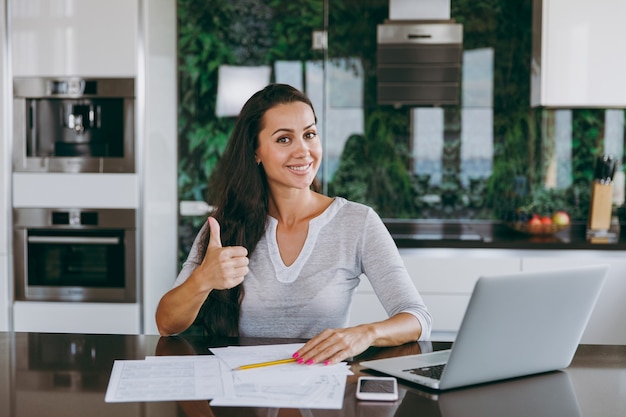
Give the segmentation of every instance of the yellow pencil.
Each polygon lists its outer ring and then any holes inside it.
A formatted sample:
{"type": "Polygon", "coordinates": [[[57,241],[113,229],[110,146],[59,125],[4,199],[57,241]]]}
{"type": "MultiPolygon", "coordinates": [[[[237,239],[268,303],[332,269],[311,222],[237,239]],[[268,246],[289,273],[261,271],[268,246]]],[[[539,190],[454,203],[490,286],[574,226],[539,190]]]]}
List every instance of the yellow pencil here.
{"type": "Polygon", "coordinates": [[[242,370],[255,368],[269,366],[282,364],[294,362],[296,361],[296,358],[289,358],[287,359],[277,360],[252,364],[244,365],[234,369],[232,370],[242,370]]]}

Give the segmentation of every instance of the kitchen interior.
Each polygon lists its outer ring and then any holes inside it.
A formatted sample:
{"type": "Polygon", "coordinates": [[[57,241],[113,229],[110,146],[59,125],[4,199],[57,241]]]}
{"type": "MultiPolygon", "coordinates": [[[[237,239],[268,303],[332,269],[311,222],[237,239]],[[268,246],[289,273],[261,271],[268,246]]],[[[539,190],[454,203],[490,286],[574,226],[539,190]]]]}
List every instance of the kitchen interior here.
{"type": "MultiPolygon", "coordinates": [[[[289,83],[306,91],[315,105],[326,154],[320,174],[324,191],[373,205],[385,220],[416,283],[435,318],[433,338],[453,340],[478,275],[610,262],[611,274],[583,339],[585,343],[626,344],[621,318],[626,317],[626,246],[619,230],[623,202],[624,109],[626,105],[626,54],[617,52],[626,4],[609,0],[589,5],[584,0],[529,0],[506,6],[496,0],[477,2],[446,0],[384,0],[356,6],[350,2],[293,1],[281,11],[256,1],[225,2],[220,6],[189,0],[131,0],[50,2],[2,0],[0,123],[2,127],[0,183],[0,330],[70,333],[156,334],[154,312],[160,296],[168,289],[211,203],[205,201],[206,181],[243,100],[270,81],[289,83]],[[223,56],[194,44],[193,33],[212,16],[219,16],[231,32],[223,56]],[[567,225],[543,227],[534,234],[524,219],[511,222],[511,213],[518,214],[537,184],[543,185],[527,215],[543,209],[542,218],[567,210],[567,225]],[[577,111],[589,110],[603,121],[599,136],[581,157],[575,141],[577,111]],[[237,44],[237,35],[267,34],[274,18],[297,40],[284,40],[291,55],[260,41],[256,45],[237,44]],[[523,34],[526,43],[513,44],[508,50],[481,44],[481,36],[497,34],[495,16],[503,19],[500,30],[523,34]],[[501,63],[523,55],[522,87],[506,92],[501,63]],[[522,148],[507,148],[506,112],[522,120],[522,148]],[[344,17],[360,7],[364,19],[347,31],[344,17]],[[611,154],[610,164],[595,170],[583,164],[611,154]],[[603,212],[598,226],[589,226],[590,206],[603,212]],[[573,188],[577,206],[558,206],[573,188]],[[534,115],[513,113],[511,102],[519,102],[534,115]],[[610,187],[609,193],[590,196],[593,184],[610,187]],[[401,171],[375,171],[380,164],[392,166],[401,160],[401,171]],[[390,142],[397,154],[380,163],[390,142]],[[369,142],[378,154],[363,156],[369,142]],[[515,163],[500,156],[521,154],[515,163]],[[297,20],[295,10],[314,19],[297,20]],[[582,170],[587,177],[575,180],[582,170]],[[196,70],[194,60],[205,66],[196,70]]],[[[385,314],[365,279],[353,304],[352,323],[376,320],[385,314]]],[[[208,28],[206,37],[225,38],[216,28],[208,28]]]]}
{"type": "MultiPolygon", "coordinates": [[[[459,0],[291,1],[273,9],[260,0],[209,2],[202,0],[0,0],[0,331],[34,332],[17,337],[14,352],[29,352],[9,369],[0,368],[0,415],[82,415],[81,410],[101,403],[109,364],[117,357],[142,357],[155,347],[129,343],[121,335],[105,349],[92,334],[156,334],[153,316],[159,297],[169,288],[207,210],[206,180],[243,99],[269,80],[287,82],[305,90],[315,105],[327,155],[320,173],[324,190],[375,206],[397,242],[405,263],[435,318],[433,340],[453,340],[478,275],[610,263],[611,270],[582,343],[626,345],[626,285],[626,234],[622,230],[626,50],[615,40],[624,38],[625,3],[611,0],[523,0],[459,0]],[[552,224],[533,233],[526,220],[509,222],[521,206],[533,211],[566,211],[572,221],[559,230],[552,224]],[[295,35],[280,47],[261,41],[269,25],[295,35]],[[220,54],[200,48],[198,39],[225,39],[220,54]],[[398,154],[386,159],[389,143],[401,152],[402,172],[375,170],[380,166],[396,167],[398,154]],[[613,155],[604,165],[592,166],[596,156],[613,155]],[[253,48],[237,39],[259,35],[253,48]],[[437,55],[446,64],[419,61],[437,55]],[[577,190],[577,204],[568,204],[571,190],[577,190]],[[251,84],[234,98],[244,79],[251,84]],[[602,214],[589,223],[595,206],[602,214]],[[534,195],[530,183],[544,185],[534,195]],[[519,56],[518,68],[507,64],[519,56]],[[364,143],[376,145],[368,155],[364,143]],[[496,48],[493,38],[506,38],[496,48]]],[[[385,315],[366,279],[362,281],[353,304],[352,324],[375,320],[385,315]]],[[[167,415],[167,405],[127,403],[116,408],[119,415],[167,415]]],[[[620,386],[617,379],[601,382],[603,386],[620,386]]]]}

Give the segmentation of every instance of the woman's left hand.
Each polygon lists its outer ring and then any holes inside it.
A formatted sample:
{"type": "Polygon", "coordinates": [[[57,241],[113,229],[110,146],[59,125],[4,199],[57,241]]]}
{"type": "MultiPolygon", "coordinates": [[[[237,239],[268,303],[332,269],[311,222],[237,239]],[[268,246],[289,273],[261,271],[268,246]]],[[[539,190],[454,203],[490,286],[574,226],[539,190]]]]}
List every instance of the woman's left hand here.
{"type": "Polygon", "coordinates": [[[374,339],[373,332],[370,326],[364,325],[354,327],[335,329],[327,329],[311,339],[293,355],[297,359],[298,363],[310,365],[318,363],[322,363],[328,365],[337,363],[361,353],[367,349],[372,343],[374,339]]]}
{"type": "Polygon", "coordinates": [[[419,339],[422,329],[419,320],[411,314],[402,312],[383,321],[359,325],[354,327],[334,329],[327,329],[311,339],[292,356],[297,359],[298,363],[311,365],[319,362],[327,365],[334,364],[355,356],[363,352],[371,346],[396,346],[419,339]]]}

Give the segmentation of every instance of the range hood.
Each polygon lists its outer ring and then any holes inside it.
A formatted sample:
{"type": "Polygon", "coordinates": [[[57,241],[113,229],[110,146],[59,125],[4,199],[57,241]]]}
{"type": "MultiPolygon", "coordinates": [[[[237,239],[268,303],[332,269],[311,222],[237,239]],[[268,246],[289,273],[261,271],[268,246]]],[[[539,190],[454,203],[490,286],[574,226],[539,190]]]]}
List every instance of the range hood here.
{"type": "Polygon", "coordinates": [[[428,106],[455,105],[459,103],[463,46],[463,26],[450,19],[449,0],[390,0],[390,19],[377,26],[377,75],[378,81],[377,92],[378,104],[399,106],[428,106]]]}

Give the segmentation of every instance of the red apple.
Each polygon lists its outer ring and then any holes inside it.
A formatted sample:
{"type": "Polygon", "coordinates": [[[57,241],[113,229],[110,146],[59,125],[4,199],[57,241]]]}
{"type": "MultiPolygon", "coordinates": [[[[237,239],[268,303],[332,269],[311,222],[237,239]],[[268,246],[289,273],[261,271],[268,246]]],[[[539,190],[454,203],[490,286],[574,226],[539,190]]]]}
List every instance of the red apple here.
{"type": "Polygon", "coordinates": [[[541,224],[546,225],[552,225],[553,222],[551,217],[547,216],[543,216],[542,218],[541,216],[541,224]]]}
{"type": "Polygon", "coordinates": [[[553,223],[560,226],[566,226],[570,224],[570,217],[568,213],[562,210],[561,210],[554,212],[552,218],[553,223]]]}
{"type": "Polygon", "coordinates": [[[529,220],[528,220],[527,224],[531,226],[536,225],[541,225],[541,217],[537,215],[535,215],[529,220]]]}

